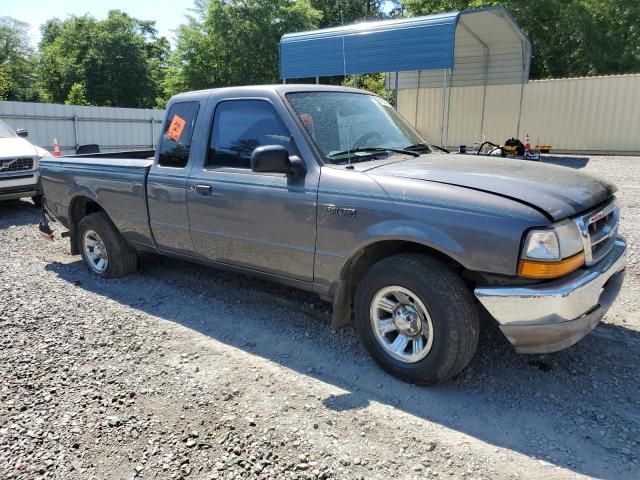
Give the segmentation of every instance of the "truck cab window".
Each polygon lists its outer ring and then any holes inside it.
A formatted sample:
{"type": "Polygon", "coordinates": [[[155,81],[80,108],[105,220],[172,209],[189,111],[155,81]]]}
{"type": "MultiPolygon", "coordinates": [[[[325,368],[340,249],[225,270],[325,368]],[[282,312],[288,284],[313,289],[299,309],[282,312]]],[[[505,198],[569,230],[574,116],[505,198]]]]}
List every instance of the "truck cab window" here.
{"type": "Polygon", "coordinates": [[[159,165],[166,167],[183,168],[187,165],[190,149],[193,131],[199,108],[199,102],[180,102],[172,105],[168,112],[162,137],[159,148],[159,165]]]}
{"type": "Polygon", "coordinates": [[[252,152],[259,146],[270,145],[280,145],[285,147],[291,155],[297,154],[291,135],[279,117],[272,105],[265,101],[257,100],[231,100],[222,102],[216,107],[208,154],[207,167],[228,167],[249,169],[252,152]]]}

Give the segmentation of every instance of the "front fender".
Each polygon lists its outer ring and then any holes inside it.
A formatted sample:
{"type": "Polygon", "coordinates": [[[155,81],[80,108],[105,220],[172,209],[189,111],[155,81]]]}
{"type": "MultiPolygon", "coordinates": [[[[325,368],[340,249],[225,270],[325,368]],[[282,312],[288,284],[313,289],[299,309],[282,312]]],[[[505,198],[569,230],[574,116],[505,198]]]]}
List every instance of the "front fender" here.
{"type": "Polygon", "coordinates": [[[348,256],[350,258],[362,250],[376,243],[388,241],[404,241],[419,244],[437,251],[465,266],[465,260],[464,249],[460,242],[453,237],[447,232],[423,221],[401,219],[390,219],[371,225],[362,232],[361,239],[352,249],[348,256]]]}

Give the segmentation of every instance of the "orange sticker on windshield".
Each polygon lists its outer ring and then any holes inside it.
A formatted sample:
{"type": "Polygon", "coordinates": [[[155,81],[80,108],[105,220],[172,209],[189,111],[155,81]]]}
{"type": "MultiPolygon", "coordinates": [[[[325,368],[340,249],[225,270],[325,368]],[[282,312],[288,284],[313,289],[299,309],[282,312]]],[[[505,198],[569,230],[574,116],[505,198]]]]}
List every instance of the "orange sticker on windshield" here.
{"type": "Polygon", "coordinates": [[[178,142],[186,124],[186,121],[178,115],[176,114],[173,118],[169,127],[167,131],[168,136],[174,141],[178,142]]]}

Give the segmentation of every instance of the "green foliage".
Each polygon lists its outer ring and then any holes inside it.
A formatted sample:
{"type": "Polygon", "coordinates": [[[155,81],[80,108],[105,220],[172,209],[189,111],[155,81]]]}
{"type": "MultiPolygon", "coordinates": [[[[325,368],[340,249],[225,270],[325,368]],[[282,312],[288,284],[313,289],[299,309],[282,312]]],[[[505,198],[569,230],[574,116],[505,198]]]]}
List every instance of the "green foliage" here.
{"type": "Polygon", "coordinates": [[[359,87],[374,93],[380,96],[393,103],[394,97],[393,99],[394,92],[385,88],[385,73],[377,73],[375,74],[370,74],[364,75],[360,78],[359,83],[359,87]]]}
{"type": "Polygon", "coordinates": [[[561,77],[627,73],[640,71],[640,2],[635,0],[431,0],[404,0],[408,14],[417,15],[497,5],[505,6],[527,33],[532,43],[533,52],[531,78],[561,77]]]}
{"type": "Polygon", "coordinates": [[[353,87],[366,90],[376,94],[393,104],[394,100],[394,94],[393,90],[387,90],[385,87],[385,73],[376,73],[372,74],[368,74],[355,76],[346,76],[341,84],[348,87],[353,87]],[[356,80],[355,85],[354,80],[356,80]]]}
{"type": "Polygon", "coordinates": [[[11,89],[12,83],[10,74],[7,67],[4,65],[0,65],[0,100],[7,100],[9,92],[11,89]]]}
{"type": "Polygon", "coordinates": [[[0,99],[24,101],[36,100],[37,95],[33,88],[34,82],[34,75],[33,52],[28,39],[28,24],[8,17],[0,17],[0,99]]]}
{"type": "Polygon", "coordinates": [[[89,16],[72,17],[64,21],[56,19],[48,21],[42,28],[42,40],[40,44],[39,80],[47,100],[59,103],[75,100],[102,106],[137,107],[153,107],[162,93],[161,84],[170,45],[165,38],[158,38],[153,22],[136,19],[120,11],[109,11],[108,18],[100,22],[89,16]]]}
{"type": "Polygon", "coordinates": [[[74,83],[71,87],[67,99],[65,100],[65,104],[70,105],[91,105],[87,99],[86,88],[83,84],[79,83],[74,83]]]}
{"type": "Polygon", "coordinates": [[[310,0],[310,5],[321,13],[321,18],[318,27],[323,28],[352,23],[360,20],[381,17],[380,7],[383,2],[380,0],[310,0]]]}
{"type": "Polygon", "coordinates": [[[312,8],[307,0],[211,0],[196,2],[193,14],[177,31],[176,48],[164,85],[168,95],[189,89],[207,88],[234,85],[264,84],[278,82],[278,47],[280,38],[284,33],[315,28],[320,20],[320,12],[312,8]]]}

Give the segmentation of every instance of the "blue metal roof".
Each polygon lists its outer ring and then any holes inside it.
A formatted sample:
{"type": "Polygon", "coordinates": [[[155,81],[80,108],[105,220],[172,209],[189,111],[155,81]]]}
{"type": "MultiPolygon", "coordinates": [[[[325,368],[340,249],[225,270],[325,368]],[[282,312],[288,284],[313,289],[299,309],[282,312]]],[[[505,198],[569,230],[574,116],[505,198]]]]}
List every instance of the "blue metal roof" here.
{"type": "Polygon", "coordinates": [[[414,70],[430,68],[437,69],[452,68],[454,63],[455,30],[459,12],[398,20],[360,23],[336,28],[283,35],[280,44],[280,69],[282,78],[298,78],[352,74],[414,70]]]}
{"type": "Polygon", "coordinates": [[[401,19],[358,23],[339,27],[284,35],[280,42],[280,76],[285,79],[372,73],[451,69],[461,66],[467,69],[465,73],[473,82],[476,76],[486,78],[487,69],[500,75],[506,69],[510,70],[515,78],[527,80],[530,57],[530,45],[526,36],[504,8],[499,6],[480,9],[401,19]],[[478,66],[478,72],[468,70],[472,64],[478,66]]]}

